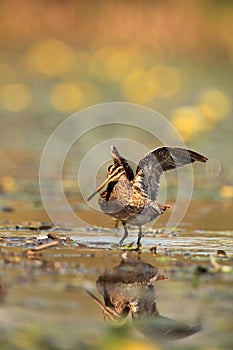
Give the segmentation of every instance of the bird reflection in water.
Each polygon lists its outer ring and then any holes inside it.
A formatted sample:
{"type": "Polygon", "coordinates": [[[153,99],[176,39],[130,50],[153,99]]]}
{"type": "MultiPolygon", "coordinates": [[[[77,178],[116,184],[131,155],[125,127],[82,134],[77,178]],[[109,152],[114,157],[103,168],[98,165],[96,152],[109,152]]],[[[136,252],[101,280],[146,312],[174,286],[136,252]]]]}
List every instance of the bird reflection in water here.
{"type": "Polygon", "coordinates": [[[104,319],[115,324],[122,324],[125,320],[129,313],[131,313],[134,326],[145,336],[151,339],[159,339],[163,338],[170,339],[180,339],[194,334],[200,331],[200,325],[194,326],[189,326],[188,324],[182,323],[164,316],[160,315],[157,306],[155,284],[157,281],[167,279],[161,274],[157,268],[151,265],[133,257],[132,253],[126,252],[122,255],[122,260],[120,264],[100,275],[96,283],[97,288],[99,292],[103,297],[104,303],[88,290],[85,291],[93,298],[103,311],[104,319]]]}

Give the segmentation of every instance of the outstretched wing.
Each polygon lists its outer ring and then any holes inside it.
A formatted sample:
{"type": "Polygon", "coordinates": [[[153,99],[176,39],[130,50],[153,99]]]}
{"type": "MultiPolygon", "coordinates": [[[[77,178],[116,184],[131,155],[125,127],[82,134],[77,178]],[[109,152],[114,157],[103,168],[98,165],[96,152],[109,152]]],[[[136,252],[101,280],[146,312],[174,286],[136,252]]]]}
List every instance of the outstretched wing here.
{"type": "Polygon", "coordinates": [[[137,186],[148,195],[148,197],[155,201],[157,194],[159,186],[160,178],[163,172],[170,170],[192,163],[196,161],[202,162],[206,162],[207,158],[194,151],[181,148],[169,147],[162,147],[153,150],[145,155],[145,157],[139,162],[134,180],[134,186],[137,186]]]}

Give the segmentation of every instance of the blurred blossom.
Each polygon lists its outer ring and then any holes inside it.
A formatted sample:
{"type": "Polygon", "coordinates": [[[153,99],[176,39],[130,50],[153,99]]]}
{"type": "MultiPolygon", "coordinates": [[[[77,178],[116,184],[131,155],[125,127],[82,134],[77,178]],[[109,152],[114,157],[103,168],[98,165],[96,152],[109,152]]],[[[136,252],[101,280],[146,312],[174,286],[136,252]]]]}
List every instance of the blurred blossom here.
{"type": "Polygon", "coordinates": [[[211,88],[206,90],[200,95],[200,100],[202,108],[202,113],[203,111],[205,116],[205,117],[213,120],[220,119],[228,115],[231,110],[231,102],[228,96],[222,92],[216,89],[211,88]],[[203,108],[203,106],[208,106],[206,107],[203,108]]]}
{"type": "Polygon", "coordinates": [[[13,84],[9,84],[2,87],[0,91],[0,102],[3,108],[8,111],[13,112],[19,112],[24,110],[27,108],[31,101],[31,93],[29,89],[26,85],[17,83],[13,84]]]}
{"type": "MultiPolygon", "coordinates": [[[[203,146],[221,154],[221,160],[224,169],[231,168],[224,181],[231,181],[233,165],[229,162],[232,146],[232,109],[230,77],[233,53],[232,17],[233,1],[121,1],[117,2],[71,1],[43,1],[0,1],[1,32],[0,59],[0,110],[4,112],[1,117],[4,131],[8,126],[8,132],[17,133],[17,139],[23,142],[28,147],[42,147],[51,124],[59,122],[59,111],[68,115],[82,108],[111,100],[131,102],[146,105],[166,116],[171,112],[171,120],[184,138],[195,145],[196,140],[201,142],[203,146]],[[9,120],[9,115],[13,112],[12,117],[17,118],[17,126],[9,120]],[[30,120],[30,138],[26,126],[30,120]],[[200,91],[195,102],[194,91],[200,91]],[[51,117],[41,119],[42,113],[51,117]],[[215,139],[220,140],[217,146],[215,139]],[[194,106],[186,107],[189,103],[194,106]]],[[[218,164],[208,162],[207,174],[211,176],[218,174],[218,164]]],[[[1,144],[7,148],[9,143],[8,133],[3,133],[1,144]]],[[[230,193],[227,187],[222,189],[223,193],[230,193]]],[[[2,166],[2,174],[7,173],[2,166]]],[[[12,163],[9,158],[10,168],[12,163]]]]}
{"type": "Polygon", "coordinates": [[[185,140],[188,140],[194,137],[195,137],[198,132],[203,130],[203,121],[201,118],[200,113],[198,109],[192,106],[190,106],[178,108],[173,112],[172,117],[172,122],[182,136],[185,140]]]}
{"type": "Polygon", "coordinates": [[[14,192],[18,190],[18,187],[16,183],[14,178],[11,176],[5,176],[0,179],[0,192],[7,193],[14,192]]]}
{"type": "Polygon", "coordinates": [[[136,341],[132,339],[125,339],[123,338],[122,340],[117,338],[113,340],[112,338],[108,338],[110,339],[106,339],[105,342],[101,348],[103,350],[109,349],[110,350],[117,350],[121,348],[121,349],[134,350],[160,350],[162,349],[159,345],[155,344],[152,345],[144,340],[138,340],[136,341]]]}
{"type": "Polygon", "coordinates": [[[211,127],[214,123],[216,121],[219,119],[219,116],[216,110],[211,106],[207,104],[201,103],[202,104],[198,104],[197,107],[199,110],[202,116],[206,121],[206,125],[209,125],[211,129],[211,127]]]}
{"type": "Polygon", "coordinates": [[[80,88],[80,87],[72,83],[61,83],[56,85],[55,85],[51,92],[51,96],[50,97],[52,105],[59,111],[62,112],[68,113],[73,112],[79,109],[83,104],[84,98],[83,93],[80,88]]]}
{"type": "Polygon", "coordinates": [[[220,190],[221,197],[222,196],[226,198],[231,198],[229,199],[233,198],[233,186],[231,185],[223,185],[220,190]]]}
{"type": "Polygon", "coordinates": [[[79,80],[78,85],[82,92],[83,96],[83,105],[88,106],[98,103],[102,102],[103,101],[99,90],[92,84],[90,82],[84,81],[80,81],[79,80]]]}
{"type": "Polygon", "coordinates": [[[173,113],[172,120],[175,126],[185,139],[189,139],[193,138],[197,136],[198,132],[204,131],[208,131],[214,128],[218,120],[227,116],[231,110],[231,103],[229,97],[225,94],[218,90],[212,88],[204,91],[200,96],[200,103],[195,107],[184,107],[176,109],[173,113]]]}
{"type": "Polygon", "coordinates": [[[150,103],[156,95],[157,91],[157,86],[156,84],[147,73],[146,71],[140,70],[139,71],[135,71],[128,75],[122,84],[122,92],[123,98],[129,101],[142,104],[150,104],[150,103]]]}
{"type": "Polygon", "coordinates": [[[158,65],[148,70],[135,70],[130,73],[126,77],[123,81],[122,85],[122,89],[123,97],[137,103],[149,104],[156,98],[168,98],[174,96],[180,90],[181,81],[179,73],[177,69],[164,65],[158,65]]]}
{"type": "Polygon", "coordinates": [[[142,54],[134,48],[128,49],[117,47],[105,47],[96,52],[93,57],[90,63],[90,73],[101,81],[109,80],[110,81],[119,82],[123,80],[125,76],[131,72],[136,69],[142,69],[144,65],[144,62],[142,54]]]}
{"type": "Polygon", "coordinates": [[[51,39],[44,42],[35,45],[29,50],[27,59],[30,66],[35,70],[47,76],[62,76],[71,70],[75,60],[75,56],[73,51],[71,47],[62,41],[54,39],[51,39]]]}
{"type": "Polygon", "coordinates": [[[153,81],[156,85],[156,93],[158,97],[167,98],[174,96],[179,91],[181,83],[181,78],[179,72],[176,68],[167,66],[165,65],[158,65],[150,70],[148,73],[149,76],[153,81]]]}

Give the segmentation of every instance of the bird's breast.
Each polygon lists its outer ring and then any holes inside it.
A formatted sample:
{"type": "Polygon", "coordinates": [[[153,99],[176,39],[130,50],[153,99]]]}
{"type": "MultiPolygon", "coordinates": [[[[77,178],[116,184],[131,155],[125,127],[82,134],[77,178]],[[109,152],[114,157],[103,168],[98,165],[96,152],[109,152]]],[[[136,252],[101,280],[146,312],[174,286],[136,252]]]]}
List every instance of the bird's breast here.
{"type": "Polygon", "coordinates": [[[106,196],[104,193],[100,196],[99,203],[102,211],[107,214],[122,221],[128,222],[133,225],[142,225],[151,221],[158,217],[160,214],[160,210],[156,202],[151,200],[143,193],[139,191],[125,189],[121,188],[115,188],[110,195],[108,200],[106,200],[106,196]]]}

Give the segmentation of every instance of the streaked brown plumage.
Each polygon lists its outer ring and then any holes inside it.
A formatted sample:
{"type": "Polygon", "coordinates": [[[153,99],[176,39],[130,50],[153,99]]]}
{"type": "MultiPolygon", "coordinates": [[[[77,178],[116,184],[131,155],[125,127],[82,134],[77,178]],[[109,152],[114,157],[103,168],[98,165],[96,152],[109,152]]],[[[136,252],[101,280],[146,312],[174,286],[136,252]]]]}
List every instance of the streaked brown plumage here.
{"type": "Polygon", "coordinates": [[[135,176],[133,171],[125,159],[119,153],[116,147],[112,146],[111,153],[114,163],[108,169],[107,178],[88,199],[89,200],[104,187],[107,186],[106,190],[100,193],[99,204],[103,212],[121,221],[124,228],[124,235],[120,242],[120,246],[128,235],[126,224],[128,223],[139,226],[139,231],[137,245],[139,247],[142,234],[141,229],[142,225],[152,221],[164,212],[169,206],[162,206],[157,203],[156,199],[159,187],[160,179],[161,175],[165,172],[197,161],[202,162],[206,162],[207,158],[191,150],[181,148],[169,147],[163,147],[157,148],[148,153],[140,160],[136,170],[135,176]]]}

